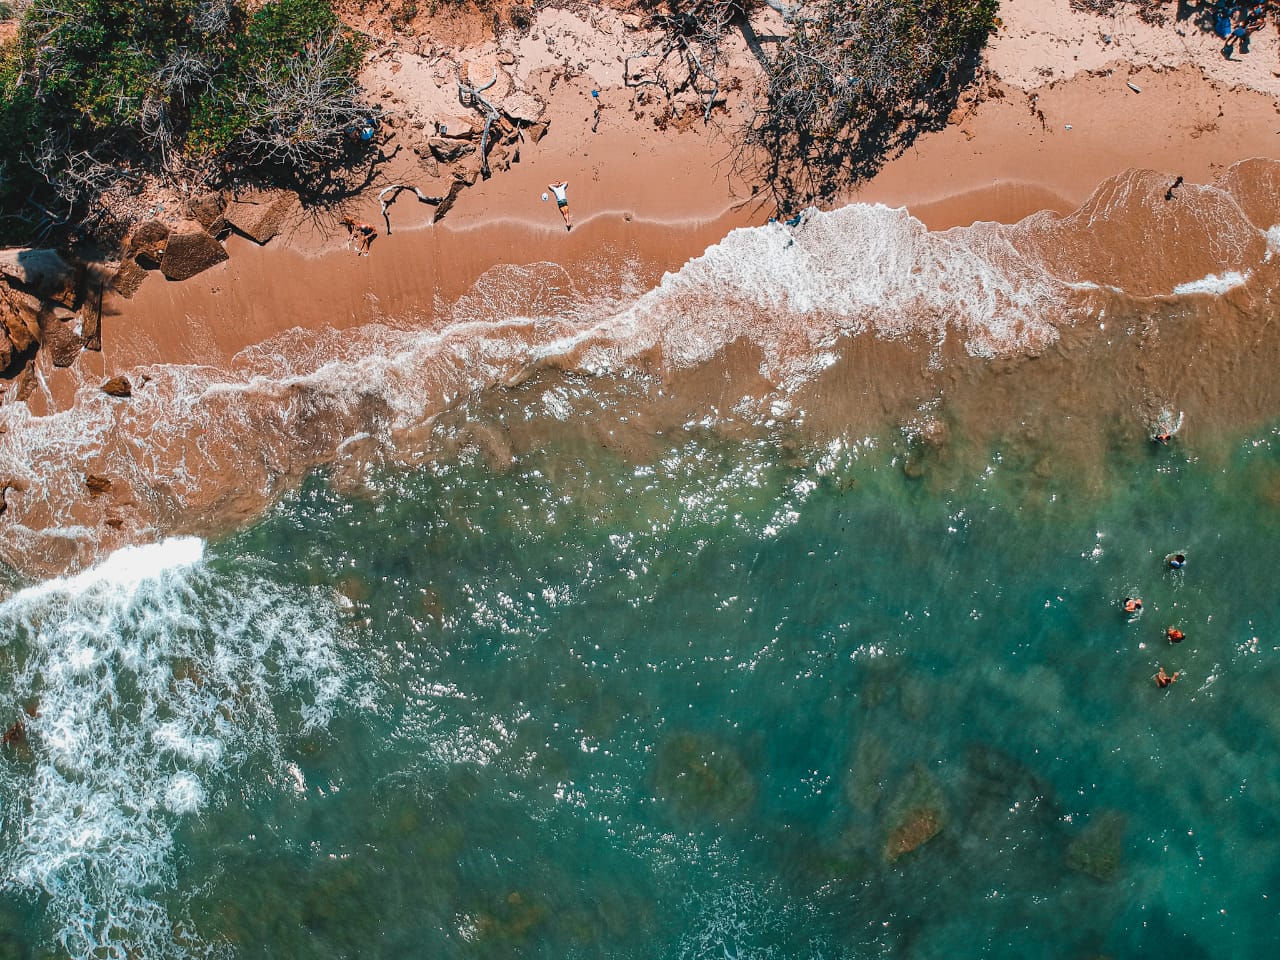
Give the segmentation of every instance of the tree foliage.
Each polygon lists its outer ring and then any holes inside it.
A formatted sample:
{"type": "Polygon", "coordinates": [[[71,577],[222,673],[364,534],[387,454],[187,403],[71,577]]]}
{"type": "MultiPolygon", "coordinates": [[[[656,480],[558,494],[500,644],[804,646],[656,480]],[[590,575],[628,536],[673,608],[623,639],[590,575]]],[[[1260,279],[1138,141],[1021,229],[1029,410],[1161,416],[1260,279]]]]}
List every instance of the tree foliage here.
{"type": "Polygon", "coordinates": [[[757,114],[748,136],[775,154],[774,179],[790,194],[806,199],[822,195],[845,175],[857,178],[873,172],[883,157],[908,143],[920,130],[943,123],[995,23],[998,0],[810,0],[783,12],[790,28],[767,60],[767,102],[757,114]]]}
{"type": "Polygon", "coordinates": [[[363,52],[353,36],[341,26],[327,0],[271,0],[263,4],[232,0],[30,0],[22,10],[18,40],[0,52],[0,132],[8,146],[0,172],[0,232],[17,239],[23,218],[48,223],[74,220],[107,187],[145,172],[190,181],[196,168],[210,169],[209,161],[267,163],[297,175],[338,158],[343,146],[342,129],[365,109],[357,100],[355,77],[363,52]]]}
{"type": "Polygon", "coordinates": [[[871,174],[886,156],[906,145],[919,131],[944,122],[996,22],[998,0],[654,0],[653,22],[670,36],[670,50],[689,51],[691,83],[719,74],[723,38],[730,29],[740,30],[766,74],[759,107],[744,134],[744,142],[764,147],[770,167],[762,173],[782,205],[831,195],[843,185],[871,174]],[[768,35],[756,33],[765,3],[780,14],[781,30],[774,16],[768,35]]]}

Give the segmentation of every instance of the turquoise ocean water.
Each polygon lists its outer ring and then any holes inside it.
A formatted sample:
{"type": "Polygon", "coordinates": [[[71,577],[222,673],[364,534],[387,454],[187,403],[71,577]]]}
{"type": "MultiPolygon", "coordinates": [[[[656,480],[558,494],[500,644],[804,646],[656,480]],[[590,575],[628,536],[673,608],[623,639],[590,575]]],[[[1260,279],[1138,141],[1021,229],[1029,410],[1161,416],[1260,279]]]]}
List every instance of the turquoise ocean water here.
{"type": "Polygon", "coordinates": [[[1280,431],[1110,450],[1095,485],[1010,446],[947,461],[914,458],[892,437],[814,446],[768,430],[740,438],[690,428],[662,437],[656,454],[631,460],[570,437],[498,471],[476,457],[375,473],[357,495],[316,474],[254,527],[220,541],[176,540],[118,555],[91,573],[26,589],[0,605],[0,700],[24,723],[0,761],[0,957],[479,958],[620,958],[1259,957],[1279,944],[1280,622],[1274,587],[1280,563],[1280,431]],[[1136,593],[1146,602],[1140,619],[1125,618],[1118,601],[1136,593]],[[1167,691],[1151,682],[1159,665],[1182,674],[1167,691]],[[1168,624],[1187,632],[1181,646],[1164,642],[1168,624]],[[1189,556],[1182,572],[1164,566],[1171,552],[1189,556]]]}

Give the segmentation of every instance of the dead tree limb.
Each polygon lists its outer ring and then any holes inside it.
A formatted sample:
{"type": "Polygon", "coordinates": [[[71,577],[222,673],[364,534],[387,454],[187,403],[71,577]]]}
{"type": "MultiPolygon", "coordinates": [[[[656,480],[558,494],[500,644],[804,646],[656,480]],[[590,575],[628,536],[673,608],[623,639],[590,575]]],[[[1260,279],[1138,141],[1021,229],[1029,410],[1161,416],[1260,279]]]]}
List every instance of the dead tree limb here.
{"type": "Polygon", "coordinates": [[[482,86],[477,86],[464,83],[460,69],[457,74],[457,83],[459,91],[459,100],[462,105],[476,109],[482,109],[485,116],[485,120],[480,143],[481,174],[486,180],[492,175],[487,158],[491,126],[498,118],[498,112],[494,106],[480,94],[496,84],[498,75],[495,67],[491,80],[482,86]]]}

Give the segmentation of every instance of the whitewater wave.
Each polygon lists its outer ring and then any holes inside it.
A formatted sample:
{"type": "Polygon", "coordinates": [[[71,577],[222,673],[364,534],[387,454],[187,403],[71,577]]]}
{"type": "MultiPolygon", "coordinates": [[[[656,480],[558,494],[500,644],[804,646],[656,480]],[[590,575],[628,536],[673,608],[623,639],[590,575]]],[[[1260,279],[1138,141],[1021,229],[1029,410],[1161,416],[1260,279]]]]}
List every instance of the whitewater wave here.
{"type": "MultiPolygon", "coordinates": [[[[229,370],[198,366],[156,366],[132,372],[139,387],[127,403],[84,388],[70,410],[37,418],[22,403],[0,406],[0,463],[8,464],[8,510],[0,521],[0,558],[17,567],[59,571],[86,566],[107,548],[162,536],[175,529],[206,531],[253,516],[310,467],[337,460],[358,465],[370,452],[418,450],[439,414],[485,391],[518,385],[536,372],[561,370],[578,376],[665,379],[706,364],[738,344],[749,345],[753,380],[727,408],[768,418],[793,409],[790,399],[853,351],[896,342],[923,353],[927,369],[939,369],[949,357],[990,358],[1039,354],[1070,330],[1105,329],[1095,321],[1118,298],[1209,292],[1251,282],[1274,244],[1266,232],[1276,215],[1252,186],[1270,168],[1253,161],[1247,178],[1234,167],[1220,187],[1185,187],[1175,202],[1164,201],[1167,176],[1136,171],[1108,182],[1068,218],[1041,213],[1011,227],[986,222],[933,234],[904,210],[869,204],[806,214],[797,228],[777,224],[738,229],[640,297],[620,290],[612,299],[580,296],[565,269],[553,263],[495,267],[426,330],[377,325],[340,333],[294,331],[242,352],[229,370]],[[89,469],[112,481],[110,495],[88,498],[84,478],[89,469]]],[[[573,415],[566,405],[550,402],[545,413],[563,420],[573,415]]]]}
{"type": "Polygon", "coordinates": [[[204,544],[192,537],[118,551],[90,571],[23,589],[0,605],[0,702],[22,705],[0,765],[0,811],[5,839],[0,854],[0,882],[10,895],[43,899],[50,935],[70,957],[210,957],[219,945],[195,940],[161,894],[174,888],[174,834],[182,820],[221,800],[234,772],[283,769],[280,728],[312,729],[326,725],[344,689],[332,603],[319,595],[292,595],[263,580],[217,573],[204,561],[204,544]],[[280,715],[280,703],[288,704],[294,715],[280,715]]]}

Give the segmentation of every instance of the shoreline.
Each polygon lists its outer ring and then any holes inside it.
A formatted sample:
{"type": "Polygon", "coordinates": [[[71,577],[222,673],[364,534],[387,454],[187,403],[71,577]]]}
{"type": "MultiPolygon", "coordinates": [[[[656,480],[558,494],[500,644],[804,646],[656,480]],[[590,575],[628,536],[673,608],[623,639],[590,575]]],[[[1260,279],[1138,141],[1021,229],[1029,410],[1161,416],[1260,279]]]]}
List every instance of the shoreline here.
{"type": "MultiPolygon", "coordinates": [[[[592,77],[566,82],[549,106],[554,118],[548,135],[524,147],[520,162],[462,192],[446,220],[431,224],[432,209],[405,193],[388,209],[393,232],[385,234],[376,192],[391,182],[412,182],[413,164],[395,163],[349,207],[299,212],[279,237],[262,247],[236,234],[225,243],[230,259],[184,282],[151,276],[131,300],[112,298],[102,314],[103,352],[82,352],[73,367],[54,367],[42,350],[36,361],[37,390],[25,401],[25,417],[12,402],[0,408],[0,448],[15,456],[7,515],[0,517],[0,556],[34,573],[78,568],[114,546],[178,532],[230,529],[253,518],[305,471],[331,460],[360,430],[361,415],[328,412],[338,426],[294,425],[269,409],[249,414],[254,429],[306,433],[298,452],[280,448],[281,474],[241,475],[213,455],[203,467],[185,457],[204,453],[203,431],[242,428],[207,411],[190,422],[195,435],[170,438],[176,450],[152,449],[148,417],[172,415],[160,402],[143,398],[103,408],[97,387],[110,376],[131,375],[145,394],[155,376],[171,390],[190,379],[203,391],[247,390],[256,376],[273,402],[296,406],[297,373],[365,359],[388,338],[450,337],[472,309],[484,349],[538,352],[540,338],[565,339],[587,303],[631,304],[738,227],[760,226],[767,218],[766,200],[733,170],[733,146],[715,127],[656,130],[615,103],[619,90],[605,90],[600,133],[581,136],[592,77]],[[110,409],[109,440],[73,469],[117,478],[108,497],[86,491],[76,476],[42,491],[40,506],[31,505],[32,477],[54,461],[46,441],[15,436],[38,422],[54,429],[92,409],[110,409]],[[380,226],[370,257],[354,257],[337,222],[344,212],[380,226]],[[575,227],[563,232],[554,203],[540,200],[547,182],[568,178],[575,227]],[[22,532],[29,522],[78,542],[31,552],[22,532]],[[492,324],[497,315],[528,318],[529,331],[505,333],[492,324]],[[325,430],[356,430],[330,440],[325,430]]],[[[1036,86],[1026,76],[988,77],[942,130],[924,136],[843,200],[905,209],[933,232],[983,223],[1018,224],[1037,214],[1057,220],[1072,216],[1095,190],[1131,170],[1177,163],[1158,176],[1185,176],[1188,191],[1217,180],[1238,160],[1280,157],[1280,123],[1273,94],[1208,80],[1194,59],[1177,66],[1102,67],[1036,86]]],[[[422,400],[423,430],[469,390],[502,386],[523,367],[571,370],[593,363],[576,349],[570,359],[481,360],[476,373],[457,366],[421,375],[441,390],[439,400],[422,400]]],[[[752,367],[760,344],[726,341],[707,374],[672,366],[662,346],[639,347],[637,363],[694,386],[690,394],[731,401],[700,381],[739,377],[748,395],[763,396],[752,367]]],[[[894,367],[905,383],[885,386],[895,408],[916,396],[913,377],[929,380],[911,358],[894,367]]],[[[992,61],[1019,41],[1010,28],[993,46],[992,61]]],[[[1258,58],[1275,55],[1275,31],[1254,47],[1258,58]]],[[[179,419],[202,395],[177,402],[179,419]]],[[[979,230],[956,235],[961,243],[988,235],[979,230]]],[[[391,402],[372,393],[365,399],[375,407],[391,402]]]]}

